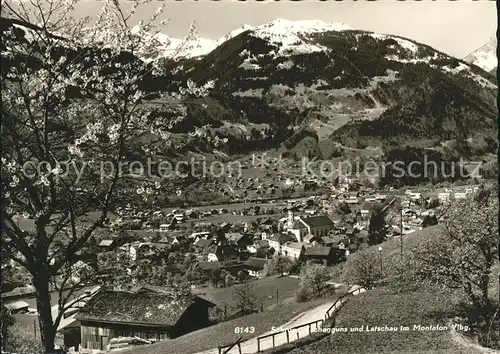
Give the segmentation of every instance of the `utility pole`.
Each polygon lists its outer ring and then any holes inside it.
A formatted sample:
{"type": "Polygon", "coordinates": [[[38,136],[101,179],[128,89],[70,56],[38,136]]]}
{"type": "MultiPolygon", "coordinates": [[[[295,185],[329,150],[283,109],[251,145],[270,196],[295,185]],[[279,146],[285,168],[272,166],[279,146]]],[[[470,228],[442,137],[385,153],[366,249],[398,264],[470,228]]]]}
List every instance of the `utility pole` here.
{"type": "Polygon", "coordinates": [[[276,305],[278,308],[279,304],[279,290],[280,289],[276,288],[276,305]]]}
{"type": "Polygon", "coordinates": [[[400,240],[400,247],[401,257],[401,261],[403,261],[403,208],[401,205],[400,210],[400,233],[401,231],[400,240]]]}
{"type": "Polygon", "coordinates": [[[378,247],[380,259],[380,275],[382,279],[383,276],[383,264],[382,247],[380,246],[378,247]]]}

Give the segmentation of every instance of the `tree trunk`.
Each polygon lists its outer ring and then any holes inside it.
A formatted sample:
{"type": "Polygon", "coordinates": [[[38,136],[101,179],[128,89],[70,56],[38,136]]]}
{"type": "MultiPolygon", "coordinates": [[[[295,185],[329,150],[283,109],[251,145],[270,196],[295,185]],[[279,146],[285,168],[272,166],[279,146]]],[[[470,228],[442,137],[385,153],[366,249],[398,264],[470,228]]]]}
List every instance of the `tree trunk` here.
{"type": "Polygon", "coordinates": [[[53,322],[51,308],[51,302],[49,284],[49,275],[47,272],[45,267],[41,266],[38,270],[37,274],[34,278],[34,285],[36,292],[36,299],[41,339],[44,349],[44,353],[54,353],[54,345],[56,330],[54,327],[53,322]]]}

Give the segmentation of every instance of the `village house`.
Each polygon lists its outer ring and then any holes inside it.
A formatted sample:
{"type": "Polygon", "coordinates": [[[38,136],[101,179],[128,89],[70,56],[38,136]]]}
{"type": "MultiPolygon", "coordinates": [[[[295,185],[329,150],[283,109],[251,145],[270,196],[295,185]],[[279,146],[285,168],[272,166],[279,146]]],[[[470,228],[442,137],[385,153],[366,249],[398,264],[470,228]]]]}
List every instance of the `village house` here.
{"type": "Polygon", "coordinates": [[[281,254],[285,256],[294,260],[298,260],[301,254],[306,248],[306,247],[310,247],[310,244],[309,244],[302,242],[291,242],[284,244],[281,248],[281,254]]]}
{"type": "Polygon", "coordinates": [[[361,209],[360,212],[361,217],[366,218],[364,217],[369,217],[370,215],[370,211],[366,209],[361,209]]]}
{"type": "Polygon", "coordinates": [[[308,234],[303,238],[303,242],[311,244],[315,244],[319,238],[318,236],[310,234],[308,234]]]}
{"type": "Polygon", "coordinates": [[[80,321],[81,329],[81,344],[84,349],[99,350],[106,350],[110,340],[119,337],[136,337],[144,339],[157,341],[171,339],[209,325],[208,311],[214,304],[197,296],[179,295],[179,296],[153,291],[147,291],[135,293],[130,292],[100,291],[80,310],[76,318],[80,321]]]}
{"type": "Polygon", "coordinates": [[[189,239],[194,243],[195,243],[202,239],[208,239],[211,233],[208,231],[204,231],[200,232],[195,232],[188,236],[189,239]]]}
{"type": "Polygon", "coordinates": [[[449,202],[450,198],[450,192],[441,192],[443,193],[438,193],[438,199],[441,203],[445,203],[449,202]]]}
{"type": "Polygon", "coordinates": [[[216,244],[216,243],[215,239],[199,239],[197,242],[193,243],[193,245],[195,249],[198,254],[201,254],[210,247],[216,244]]]}
{"type": "Polygon", "coordinates": [[[293,241],[293,242],[297,241],[296,237],[290,234],[288,234],[278,233],[273,235],[268,239],[267,240],[270,248],[274,249],[278,254],[279,252],[280,254],[282,245],[286,243],[287,242],[293,241]]]}
{"type": "Polygon", "coordinates": [[[98,246],[101,250],[107,251],[111,250],[114,246],[115,240],[109,239],[105,239],[100,242],[98,246]]]}
{"type": "Polygon", "coordinates": [[[349,197],[351,198],[345,199],[345,203],[349,205],[355,205],[359,203],[359,202],[358,198],[354,197],[349,197]]]}
{"type": "Polygon", "coordinates": [[[120,247],[120,250],[125,251],[126,256],[128,260],[134,262],[140,259],[148,256],[151,252],[151,244],[149,243],[140,242],[136,241],[136,242],[124,244],[124,245],[120,247]]]}
{"type": "Polygon", "coordinates": [[[247,271],[250,276],[257,277],[261,277],[264,269],[269,260],[264,258],[260,258],[250,257],[245,261],[243,265],[243,269],[247,271]]]}
{"type": "Polygon", "coordinates": [[[234,233],[229,233],[225,235],[227,241],[235,245],[240,249],[245,249],[247,246],[252,244],[252,240],[250,238],[248,234],[243,234],[236,232],[234,233]]]}
{"type": "MultiPolygon", "coordinates": [[[[83,293],[75,298],[75,299],[68,302],[67,308],[62,317],[57,328],[56,334],[56,338],[61,338],[67,348],[72,348],[73,346],[74,351],[79,351],[79,346],[81,342],[81,326],[80,322],[77,318],[79,312],[91,298],[100,291],[100,286],[97,286],[90,289],[86,289],[83,293]]],[[[59,313],[59,307],[57,304],[51,307],[52,318],[56,318],[59,313]]]]}
{"type": "Polygon", "coordinates": [[[247,252],[249,252],[251,254],[255,254],[259,252],[260,251],[265,251],[269,249],[269,242],[266,240],[264,240],[254,239],[254,243],[251,245],[247,246],[247,252]]]}
{"type": "Polygon", "coordinates": [[[203,272],[206,274],[210,274],[213,270],[220,269],[222,268],[222,264],[218,261],[199,261],[197,264],[198,268],[203,272]]]}
{"type": "Polygon", "coordinates": [[[347,237],[344,235],[332,235],[330,236],[325,236],[318,239],[317,244],[322,246],[329,247],[336,247],[341,249],[345,249],[349,242],[348,241],[347,237]]]}
{"type": "Polygon", "coordinates": [[[7,303],[3,303],[3,306],[13,315],[20,314],[24,314],[29,312],[29,304],[26,302],[22,300],[18,300],[10,302],[7,303]]]}
{"type": "Polygon", "coordinates": [[[387,197],[387,195],[380,194],[376,194],[375,198],[379,201],[384,201],[387,197]]]}
{"type": "Polygon", "coordinates": [[[346,251],[338,248],[332,247],[311,247],[306,249],[304,254],[304,258],[308,261],[314,262],[315,263],[319,263],[327,266],[338,263],[345,260],[345,255],[346,251]]]}
{"type": "Polygon", "coordinates": [[[223,245],[221,244],[216,246],[214,250],[208,254],[207,259],[209,262],[218,261],[222,264],[225,265],[235,264],[240,262],[240,258],[238,252],[232,246],[228,245],[223,245]]]}

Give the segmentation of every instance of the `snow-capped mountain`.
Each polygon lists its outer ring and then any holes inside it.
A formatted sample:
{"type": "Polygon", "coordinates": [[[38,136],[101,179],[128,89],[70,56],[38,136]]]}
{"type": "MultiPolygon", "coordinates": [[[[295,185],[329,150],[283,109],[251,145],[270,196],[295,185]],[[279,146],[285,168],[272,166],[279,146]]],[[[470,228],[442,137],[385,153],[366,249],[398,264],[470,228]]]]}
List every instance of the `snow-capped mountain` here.
{"type": "Polygon", "coordinates": [[[218,40],[216,41],[217,45],[220,45],[226,41],[233,38],[242,33],[249,30],[251,30],[255,27],[246,24],[241,27],[235,30],[234,30],[222,37],[218,40]]]}
{"type": "MultiPolygon", "coordinates": [[[[183,40],[171,37],[159,32],[155,37],[158,42],[160,57],[177,58],[188,58],[199,57],[207,54],[225,42],[247,31],[251,32],[252,36],[264,39],[274,44],[280,44],[279,54],[293,53],[305,53],[324,50],[323,47],[309,43],[308,36],[315,33],[320,33],[334,31],[350,30],[350,27],[341,23],[329,23],[319,20],[310,20],[294,21],[278,18],[268,23],[258,26],[245,25],[235,30],[216,40],[198,37],[187,40],[183,40]]],[[[136,33],[140,32],[137,26],[132,29],[136,33]]]]}
{"type": "Polygon", "coordinates": [[[497,44],[497,40],[496,36],[492,36],[488,42],[463,59],[467,62],[473,64],[489,72],[496,68],[498,64],[498,61],[496,53],[497,44]]]}
{"type": "Polygon", "coordinates": [[[147,61],[156,60],[162,58],[190,58],[205,55],[217,47],[216,41],[209,39],[196,36],[191,38],[183,39],[174,38],[162,33],[158,33],[154,35],[145,31],[138,25],[135,25],[131,30],[131,32],[142,37],[150,42],[149,48],[152,53],[145,53],[142,59],[147,61]]]}
{"type": "Polygon", "coordinates": [[[278,54],[305,53],[315,52],[324,50],[324,47],[310,41],[310,35],[317,33],[348,30],[352,28],[342,23],[329,23],[319,20],[310,20],[294,21],[278,18],[268,23],[254,28],[251,32],[252,36],[260,38],[265,40],[269,43],[279,46],[278,54]]]}

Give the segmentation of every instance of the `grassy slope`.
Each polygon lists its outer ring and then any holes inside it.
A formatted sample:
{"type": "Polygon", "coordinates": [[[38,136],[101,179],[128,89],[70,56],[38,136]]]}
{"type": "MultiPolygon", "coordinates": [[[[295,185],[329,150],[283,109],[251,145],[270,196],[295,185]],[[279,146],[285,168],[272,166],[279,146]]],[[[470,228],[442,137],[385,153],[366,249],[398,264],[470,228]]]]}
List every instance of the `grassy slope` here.
{"type": "MultiPolygon", "coordinates": [[[[139,351],[143,354],[190,354],[214,348],[220,345],[226,345],[237,340],[241,336],[245,339],[252,338],[267,332],[271,330],[273,326],[277,327],[284,324],[303,312],[318,306],[333,299],[330,298],[317,300],[304,303],[297,303],[281,306],[278,308],[246,316],[199,330],[178,338],[146,347],[141,347],[139,351]],[[235,333],[235,327],[255,327],[254,333],[238,334],[235,333]]],[[[139,349],[131,349],[122,353],[136,353],[139,349]]]]}
{"type": "MultiPolygon", "coordinates": [[[[299,286],[299,281],[297,278],[272,276],[270,277],[257,280],[250,283],[254,289],[256,294],[262,299],[264,307],[267,307],[276,304],[276,291],[278,288],[278,293],[279,301],[283,300],[287,298],[293,297],[299,286]]],[[[218,305],[223,305],[225,302],[230,308],[233,297],[233,288],[220,288],[218,289],[200,289],[199,291],[203,293],[203,296],[218,305]]]]}
{"type": "MultiPolygon", "coordinates": [[[[444,313],[452,310],[455,301],[452,297],[423,291],[413,293],[399,294],[388,288],[379,288],[352,298],[340,311],[335,327],[359,327],[363,325],[376,326],[408,326],[411,330],[414,325],[446,325],[446,317],[444,313]]],[[[409,332],[358,332],[336,333],[305,347],[295,349],[289,353],[294,354],[301,354],[340,353],[344,354],[379,353],[427,353],[468,354],[479,353],[470,348],[464,348],[453,341],[451,331],[443,331],[423,332],[410,330],[409,332]]]]}
{"type": "MultiPolygon", "coordinates": [[[[409,249],[417,246],[426,240],[434,236],[443,232],[444,228],[443,226],[438,224],[421,230],[417,230],[403,236],[403,252],[409,249]]],[[[382,246],[382,254],[383,264],[392,265],[400,258],[400,237],[397,236],[379,245],[371,246],[361,252],[373,251],[379,253],[378,248],[382,246]]],[[[339,280],[342,273],[343,263],[332,267],[332,277],[339,280]]],[[[354,253],[350,257],[354,258],[358,256],[354,253]]]]}

